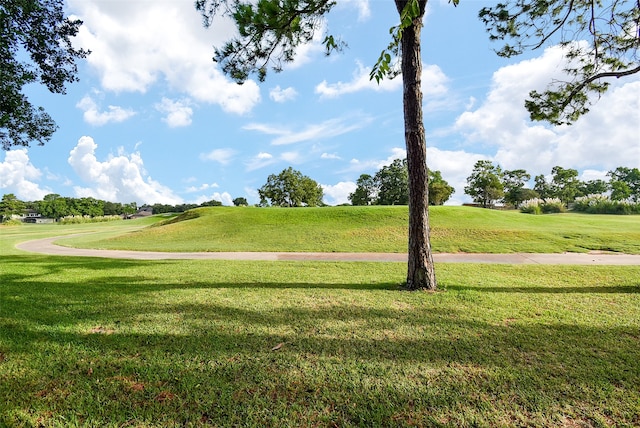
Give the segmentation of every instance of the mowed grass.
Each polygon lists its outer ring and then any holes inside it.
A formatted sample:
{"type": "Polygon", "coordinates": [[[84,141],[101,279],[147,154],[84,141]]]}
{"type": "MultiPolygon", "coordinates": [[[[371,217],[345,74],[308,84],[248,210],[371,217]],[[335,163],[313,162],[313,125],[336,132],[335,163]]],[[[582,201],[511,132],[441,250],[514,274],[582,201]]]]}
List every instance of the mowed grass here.
{"type": "MultiPolygon", "coordinates": [[[[220,207],[195,209],[161,225],[106,240],[100,235],[80,237],[59,242],[63,245],[97,248],[160,251],[305,251],[332,252],[407,252],[407,236],[408,211],[406,206],[397,207],[359,207],[287,208],[220,207]]],[[[592,250],[640,254],[640,217],[573,214],[535,216],[512,211],[499,211],[465,207],[432,207],[430,211],[432,245],[435,252],[476,252],[499,253],[526,252],[584,252],[592,250]]]]}
{"type": "Polygon", "coordinates": [[[405,263],[264,262],[222,261],[142,261],[32,255],[14,249],[15,242],[40,237],[90,231],[103,238],[132,231],[155,220],[113,224],[0,228],[0,426],[172,427],[177,426],[448,426],[569,426],[634,427],[640,423],[640,266],[576,266],[437,264],[439,293],[407,292],[400,289],[406,273],[405,263]]]}

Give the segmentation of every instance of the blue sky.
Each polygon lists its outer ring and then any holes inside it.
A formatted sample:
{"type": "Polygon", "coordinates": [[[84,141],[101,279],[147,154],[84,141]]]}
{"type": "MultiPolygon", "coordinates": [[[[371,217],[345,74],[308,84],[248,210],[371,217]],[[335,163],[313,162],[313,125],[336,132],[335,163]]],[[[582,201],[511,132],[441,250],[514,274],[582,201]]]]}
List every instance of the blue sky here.
{"type": "MultiPolygon", "coordinates": [[[[0,194],[13,193],[23,200],[38,200],[50,192],[73,197],[91,196],[109,201],[147,203],[200,203],[214,198],[230,206],[234,197],[245,197],[251,203],[258,203],[257,191],[270,175],[291,166],[322,184],[327,204],[345,203],[361,173],[372,174],[404,154],[401,77],[378,85],[368,79],[370,68],[389,41],[389,28],[399,21],[392,0],[340,0],[318,32],[316,42],[300,48],[296,62],[261,83],[251,80],[240,86],[225,77],[211,60],[213,49],[233,35],[233,25],[219,18],[206,30],[191,0],[67,0],[68,11],[85,22],[74,43],[93,52],[80,66],[80,82],[69,85],[67,95],[53,95],[37,85],[26,89],[33,103],[45,107],[60,127],[49,144],[0,153],[0,194]],[[345,52],[326,57],[320,42],[327,32],[341,37],[349,45],[345,52]]],[[[604,178],[607,171],[619,166],[640,167],[640,77],[616,81],[589,114],[570,127],[531,123],[523,106],[529,90],[542,90],[551,79],[562,77],[562,51],[553,45],[510,60],[498,58],[476,13],[488,2],[463,0],[456,9],[446,1],[430,1],[423,31],[423,67],[424,112],[429,167],[439,171],[456,190],[450,203],[457,204],[470,200],[463,188],[476,160],[489,159],[508,169],[525,169],[532,175],[549,174],[554,165],[578,169],[582,179],[604,178]]]]}

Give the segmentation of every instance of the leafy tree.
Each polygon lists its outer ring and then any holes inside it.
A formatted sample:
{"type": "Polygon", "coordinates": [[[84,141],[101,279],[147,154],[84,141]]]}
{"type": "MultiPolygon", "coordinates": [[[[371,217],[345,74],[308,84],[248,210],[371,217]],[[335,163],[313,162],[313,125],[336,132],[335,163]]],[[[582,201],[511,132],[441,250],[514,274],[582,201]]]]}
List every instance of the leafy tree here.
{"type": "Polygon", "coordinates": [[[0,220],[4,221],[12,218],[13,215],[19,215],[23,213],[25,209],[25,203],[21,201],[12,193],[3,195],[2,199],[0,202],[0,220]]]}
{"type": "Polygon", "coordinates": [[[486,26],[492,40],[509,40],[497,54],[506,57],[517,55],[528,49],[537,49],[548,43],[559,43],[564,47],[568,61],[565,71],[570,81],[554,80],[544,92],[531,91],[525,104],[533,120],[545,120],[555,124],[572,123],[588,111],[593,99],[589,94],[596,94],[596,99],[610,87],[607,79],[625,77],[640,72],[638,24],[640,20],[640,7],[637,1],[625,0],[602,1],[598,0],[505,0],[492,7],[485,7],[478,14],[486,26]],[[583,40],[588,42],[577,43],[573,40],[583,40]]]}
{"type": "Polygon", "coordinates": [[[67,216],[72,214],[71,209],[67,203],[67,198],[62,197],[58,194],[46,194],[39,206],[39,211],[42,216],[57,219],[67,216]]]}
{"type": "Polygon", "coordinates": [[[545,175],[539,175],[534,178],[535,184],[533,190],[544,200],[554,197],[554,192],[550,183],[546,179],[545,175]]]}
{"type": "Polygon", "coordinates": [[[207,201],[200,204],[201,207],[212,207],[221,206],[223,205],[221,201],[213,200],[209,200],[211,201],[207,201]]]}
{"type": "Polygon", "coordinates": [[[12,146],[26,146],[35,141],[42,145],[49,140],[56,129],[55,122],[43,108],[32,105],[23,93],[23,88],[29,84],[38,83],[45,85],[50,92],[65,94],[65,84],[76,81],[77,68],[76,60],[86,57],[89,52],[81,49],[74,49],[71,44],[71,38],[77,34],[82,21],[65,18],[62,0],[3,0],[0,4],[0,142],[6,151],[12,146]]]}
{"type": "Polygon", "coordinates": [[[629,199],[635,202],[640,202],[640,170],[636,168],[619,167],[614,170],[608,172],[607,174],[610,178],[609,184],[611,191],[611,200],[625,200],[629,199]]]}
{"type": "Polygon", "coordinates": [[[375,175],[375,179],[378,189],[377,205],[407,205],[409,201],[409,183],[407,161],[406,159],[395,159],[390,165],[382,167],[375,175]]]}
{"type": "Polygon", "coordinates": [[[322,205],[322,200],[323,192],[321,186],[315,181],[289,166],[278,175],[272,174],[268,176],[267,182],[258,191],[262,204],[267,204],[269,200],[271,205],[278,206],[294,207],[307,206],[317,206],[322,205]]]}
{"type": "Polygon", "coordinates": [[[352,205],[370,205],[375,203],[377,199],[378,187],[375,178],[368,174],[361,174],[356,183],[357,187],[355,191],[349,195],[348,199],[349,199],[352,205]]]}
{"type": "Polygon", "coordinates": [[[489,207],[494,205],[495,201],[499,200],[503,195],[502,172],[500,166],[493,165],[492,161],[486,160],[478,160],[475,164],[472,173],[467,179],[467,185],[465,188],[465,193],[472,197],[474,201],[481,204],[485,208],[489,207]]]}
{"type": "Polygon", "coordinates": [[[103,216],[104,214],[104,201],[96,199],[91,197],[83,197],[85,198],[73,199],[69,200],[74,206],[76,215],[84,215],[92,217],[103,216]]]}
{"type": "Polygon", "coordinates": [[[566,169],[559,166],[552,167],[552,176],[551,187],[553,195],[558,198],[567,206],[579,195],[580,189],[580,182],[578,179],[578,171],[574,169],[566,169]]]}
{"type": "Polygon", "coordinates": [[[429,170],[429,180],[428,187],[429,195],[428,197],[430,205],[443,205],[450,197],[455,191],[454,187],[450,186],[447,181],[443,179],[440,171],[429,170]]]}
{"type": "Polygon", "coordinates": [[[528,199],[529,192],[523,192],[525,183],[530,180],[531,176],[524,169],[519,169],[515,170],[507,170],[503,172],[502,179],[504,190],[503,202],[510,204],[516,207],[522,202],[528,199]]]}
{"type": "Polygon", "coordinates": [[[609,189],[609,185],[606,181],[599,179],[591,180],[585,182],[580,182],[578,188],[578,195],[582,196],[595,195],[599,195],[605,193],[609,189]]]}
{"type": "Polygon", "coordinates": [[[235,206],[248,206],[248,201],[243,197],[238,197],[233,200],[234,207],[235,206]]]}

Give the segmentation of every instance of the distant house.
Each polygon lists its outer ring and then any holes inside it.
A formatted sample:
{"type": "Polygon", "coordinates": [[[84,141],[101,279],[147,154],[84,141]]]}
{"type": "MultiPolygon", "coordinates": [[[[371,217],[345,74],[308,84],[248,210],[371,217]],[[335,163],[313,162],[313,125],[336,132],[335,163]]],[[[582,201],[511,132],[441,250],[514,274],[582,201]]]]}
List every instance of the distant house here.
{"type": "Polygon", "coordinates": [[[25,223],[39,224],[54,223],[55,219],[44,217],[42,217],[40,213],[32,209],[26,209],[20,217],[20,220],[25,223]]]}
{"type": "Polygon", "coordinates": [[[128,217],[129,219],[140,218],[149,216],[153,215],[153,207],[147,206],[140,208],[136,213],[131,215],[128,217]]]}

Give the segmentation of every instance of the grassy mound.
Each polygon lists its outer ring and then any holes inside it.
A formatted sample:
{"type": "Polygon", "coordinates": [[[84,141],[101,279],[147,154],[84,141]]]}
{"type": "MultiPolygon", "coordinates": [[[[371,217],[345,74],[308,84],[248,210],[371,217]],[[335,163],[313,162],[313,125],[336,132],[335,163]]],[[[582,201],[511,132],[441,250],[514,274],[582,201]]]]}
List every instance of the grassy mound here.
{"type": "MultiPolygon", "coordinates": [[[[156,226],[125,235],[93,242],[83,237],[68,241],[64,245],[87,246],[97,248],[160,251],[293,251],[344,252],[406,252],[408,211],[406,206],[382,207],[271,208],[233,207],[200,208],[183,214],[156,226]]],[[[435,207],[430,210],[432,244],[435,252],[477,252],[500,253],[525,252],[582,252],[594,250],[640,254],[640,219],[633,217],[573,214],[531,216],[514,211],[499,211],[465,207],[435,207]]]]}

